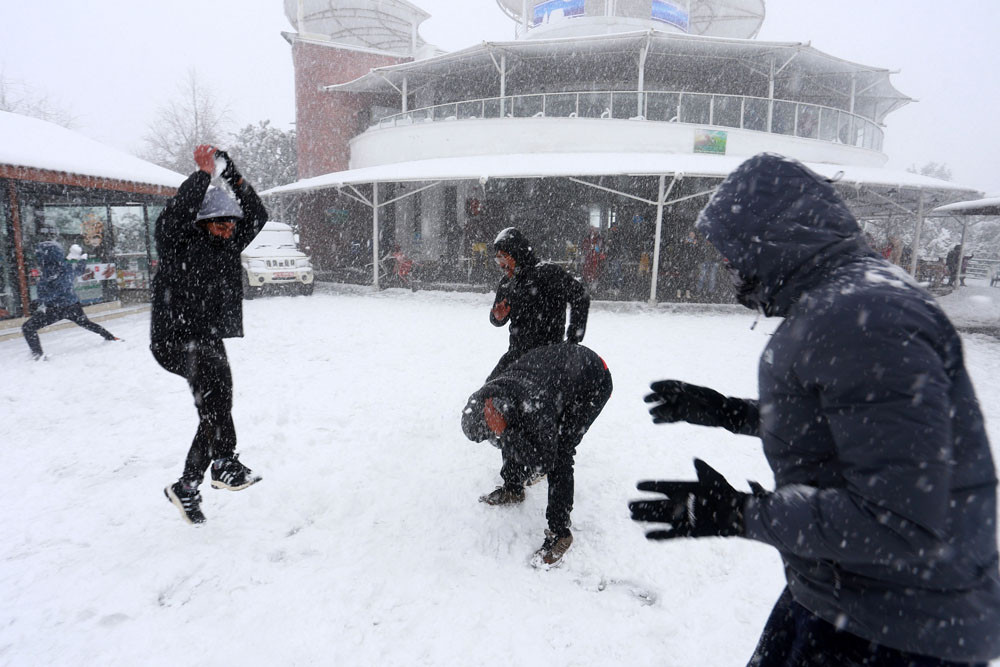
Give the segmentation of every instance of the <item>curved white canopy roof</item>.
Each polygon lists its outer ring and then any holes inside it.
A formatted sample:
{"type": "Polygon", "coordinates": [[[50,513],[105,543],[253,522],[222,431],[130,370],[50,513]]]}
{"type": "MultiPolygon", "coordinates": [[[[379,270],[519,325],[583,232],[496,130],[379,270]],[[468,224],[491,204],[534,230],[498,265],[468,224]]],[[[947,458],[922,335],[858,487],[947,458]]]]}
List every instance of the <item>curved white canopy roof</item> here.
{"type": "Polygon", "coordinates": [[[687,67],[717,68],[725,61],[737,63],[750,74],[766,77],[772,58],[781,70],[781,80],[787,79],[789,86],[798,87],[813,79],[818,90],[829,90],[833,81],[855,79],[859,102],[866,99],[876,111],[873,120],[880,122],[889,113],[912,101],[891,83],[889,70],[848,61],[815,49],[809,43],[764,41],[700,36],[652,30],[634,32],[582,37],[487,42],[454,52],[396,65],[375,68],[369,73],[349,82],[328,86],[325,90],[361,93],[396,93],[407,78],[410,90],[447,80],[481,82],[497,76],[496,63],[502,54],[507,57],[508,68],[517,63],[519,75],[578,64],[591,64],[605,70],[625,53],[629,64],[646,47],[648,68],[659,59],[683,59],[687,67]]]}
{"type": "Polygon", "coordinates": [[[934,209],[931,214],[962,215],[1000,216],[1000,197],[987,198],[958,202],[942,206],[934,209]]]}
{"type": "Polygon", "coordinates": [[[146,161],[118,149],[102,144],[79,133],[49,122],[0,110],[0,166],[24,167],[142,184],[176,188],[184,181],[185,176],[146,161]]]}
{"type": "MultiPolygon", "coordinates": [[[[267,190],[262,195],[292,194],[376,182],[401,182],[519,178],[610,176],[658,176],[662,174],[681,174],[687,177],[709,177],[724,178],[747,159],[743,157],[696,154],[638,153],[541,153],[470,156],[419,160],[341,171],[306,179],[267,190]]],[[[976,192],[973,188],[913,173],[879,168],[815,163],[804,163],[812,170],[841,184],[933,190],[969,194],[976,192]]]]}

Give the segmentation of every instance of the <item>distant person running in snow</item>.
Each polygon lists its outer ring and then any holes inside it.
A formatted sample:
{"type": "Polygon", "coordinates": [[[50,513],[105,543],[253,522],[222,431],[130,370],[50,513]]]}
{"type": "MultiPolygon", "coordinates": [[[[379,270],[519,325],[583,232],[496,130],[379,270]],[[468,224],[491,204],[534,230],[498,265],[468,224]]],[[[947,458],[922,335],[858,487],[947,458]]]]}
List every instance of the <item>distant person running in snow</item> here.
{"type": "Polygon", "coordinates": [[[179,481],[164,489],[167,497],[190,523],[204,523],[199,486],[207,469],[211,466],[212,487],[236,491],[247,487],[262,479],[239,461],[235,451],[237,440],[232,417],[232,378],[223,339],[243,336],[242,313],[243,294],[240,253],[253,240],[268,219],[267,211],[252,187],[244,180],[227,154],[207,145],[197,146],[193,156],[199,169],[186,179],[155,222],[155,241],[161,263],[153,281],[151,350],[161,367],[187,379],[201,420],[179,481]],[[238,203],[224,190],[209,186],[218,161],[222,177],[235,193],[238,203]]]}
{"type": "Polygon", "coordinates": [[[480,442],[488,439],[502,450],[506,464],[501,473],[504,484],[486,497],[491,505],[519,504],[525,497],[524,485],[535,475],[548,473],[547,529],[542,547],[536,552],[533,564],[542,567],[558,562],[573,542],[570,518],[574,494],[574,459],[576,447],[602,410],[612,393],[612,378],[603,360],[588,348],[574,344],[558,344],[532,349],[490,380],[469,398],[462,417],[463,432],[471,441],[480,442]]]}
{"type": "MultiPolygon", "coordinates": [[[[22,332],[35,360],[44,360],[46,357],[43,352],[37,331],[42,328],[62,319],[71,321],[81,327],[98,334],[108,341],[120,340],[101,326],[93,322],[87,317],[73,288],[73,282],[85,271],[85,265],[81,262],[68,263],[61,245],[55,241],[44,241],[36,245],[36,257],[41,274],[37,287],[37,309],[22,326],[22,332]]],[[[73,244],[69,258],[85,260],[87,256],[80,253],[80,247],[73,244]]]]}
{"type": "Polygon", "coordinates": [[[776,547],[783,559],[787,584],[769,617],[750,665],[755,667],[983,665],[1000,654],[1000,579],[996,533],[996,474],[978,402],[964,364],[961,339],[937,303],[904,272],[872,253],[853,215],[829,182],[792,160],[764,153],[745,162],[721,184],[696,225],[729,262],[740,304],[784,319],[764,349],[759,364],[759,402],[724,396],[710,389],[672,380],[653,383],[650,412],[657,423],[685,421],[760,437],[777,486],[772,493],[751,482],[751,494],[738,491],[706,463],[696,459],[697,481],[641,482],[637,488],[659,495],[630,503],[633,520],[666,524],[647,538],[741,536],[776,547]]]}

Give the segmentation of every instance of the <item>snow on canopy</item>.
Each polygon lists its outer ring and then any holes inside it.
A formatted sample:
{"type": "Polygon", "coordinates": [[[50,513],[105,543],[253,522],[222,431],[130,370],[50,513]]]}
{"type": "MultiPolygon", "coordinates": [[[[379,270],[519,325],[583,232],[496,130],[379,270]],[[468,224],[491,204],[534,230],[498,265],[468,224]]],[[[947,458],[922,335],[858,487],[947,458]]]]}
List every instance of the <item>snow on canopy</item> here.
{"type": "Polygon", "coordinates": [[[982,199],[958,202],[938,207],[932,211],[933,214],[967,215],[982,215],[991,216],[1000,215],[1000,197],[991,197],[982,199]]]}
{"type": "Polygon", "coordinates": [[[9,112],[0,111],[0,166],[25,167],[99,178],[175,188],[181,184],[185,177],[177,173],[91,139],[79,133],[49,122],[9,112]]]}
{"type": "MultiPolygon", "coordinates": [[[[724,156],[693,154],[653,153],[543,152],[530,154],[497,154],[425,159],[358,168],[314,177],[270,189],[260,194],[267,196],[324,189],[359,183],[478,179],[484,183],[486,179],[613,175],[652,176],[663,174],[724,178],[750,156],[724,156]]],[[[973,188],[918,174],[875,167],[806,162],[806,166],[825,178],[835,178],[841,184],[880,185],[975,192],[973,188]]]]}

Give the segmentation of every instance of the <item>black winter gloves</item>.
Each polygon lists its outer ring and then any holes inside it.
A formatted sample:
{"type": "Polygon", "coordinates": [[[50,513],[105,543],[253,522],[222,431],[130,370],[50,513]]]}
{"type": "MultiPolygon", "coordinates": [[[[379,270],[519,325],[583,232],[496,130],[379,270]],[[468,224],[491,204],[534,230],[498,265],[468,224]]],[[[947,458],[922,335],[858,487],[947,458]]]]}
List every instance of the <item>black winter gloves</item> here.
{"type": "Polygon", "coordinates": [[[652,393],[646,396],[644,400],[648,403],[653,403],[649,410],[656,424],[682,421],[705,426],[722,427],[732,432],[747,435],[759,435],[759,414],[757,401],[725,396],[709,388],[674,380],[662,380],[651,384],[652,393]]]}
{"type": "Polygon", "coordinates": [[[637,500],[629,503],[632,520],[669,524],[666,528],[647,532],[646,537],[651,540],[670,539],[680,537],[740,536],[744,533],[743,510],[746,501],[750,494],[736,491],[721,474],[699,459],[694,459],[698,482],[670,481],[642,481],[637,484],[637,489],[663,494],[666,498],[657,500],[637,500]]]}

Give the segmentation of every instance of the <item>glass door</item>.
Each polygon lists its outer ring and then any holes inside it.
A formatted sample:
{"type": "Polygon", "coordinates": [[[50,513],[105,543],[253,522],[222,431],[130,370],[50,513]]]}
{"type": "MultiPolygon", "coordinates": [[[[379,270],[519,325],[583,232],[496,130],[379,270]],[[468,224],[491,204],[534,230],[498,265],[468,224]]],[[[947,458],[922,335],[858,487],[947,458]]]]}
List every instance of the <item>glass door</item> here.
{"type": "Polygon", "coordinates": [[[147,231],[144,206],[136,203],[109,206],[111,223],[114,233],[114,261],[116,270],[118,289],[123,290],[142,290],[149,289],[150,277],[150,257],[147,244],[147,231]]]}

